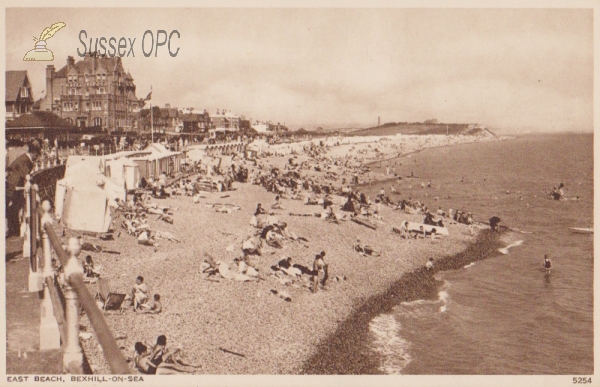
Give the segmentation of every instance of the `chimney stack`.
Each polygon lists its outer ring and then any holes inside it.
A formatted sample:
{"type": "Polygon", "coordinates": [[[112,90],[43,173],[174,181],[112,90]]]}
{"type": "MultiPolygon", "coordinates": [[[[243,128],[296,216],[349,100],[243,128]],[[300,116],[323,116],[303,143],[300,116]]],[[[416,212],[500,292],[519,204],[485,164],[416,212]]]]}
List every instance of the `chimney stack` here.
{"type": "MultiPolygon", "coordinates": [[[[54,65],[47,65],[46,70],[46,94],[44,99],[46,103],[44,104],[46,108],[45,110],[49,110],[52,111],[53,102],[53,94],[52,81],[54,76],[55,70],[54,65]]],[[[41,106],[39,110],[44,110],[41,106]]]]}
{"type": "Polygon", "coordinates": [[[72,56],[68,56],[67,59],[67,65],[70,66],[74,66],[75,60],[74,62],[74,57],[72,56]]]}

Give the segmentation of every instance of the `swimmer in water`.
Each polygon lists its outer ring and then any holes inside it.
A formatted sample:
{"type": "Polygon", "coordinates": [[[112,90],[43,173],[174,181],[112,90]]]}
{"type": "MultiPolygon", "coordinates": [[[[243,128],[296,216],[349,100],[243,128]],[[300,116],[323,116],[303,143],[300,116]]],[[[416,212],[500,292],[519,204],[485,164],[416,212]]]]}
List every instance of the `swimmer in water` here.
{"type": "Polygon", "coordinates": [[[543,266],[546,272],[546,274],[550,274],[550,271],[552,267],[551,259],[550,261],[548,254],[545,254],[544,259],[544,261],[543,266]]]}

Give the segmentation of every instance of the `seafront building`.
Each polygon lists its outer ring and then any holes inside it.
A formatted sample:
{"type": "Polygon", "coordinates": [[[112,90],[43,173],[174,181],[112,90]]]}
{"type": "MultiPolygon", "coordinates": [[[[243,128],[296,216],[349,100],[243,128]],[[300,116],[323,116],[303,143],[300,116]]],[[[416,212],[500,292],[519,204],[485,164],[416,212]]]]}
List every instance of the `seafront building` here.
{"type": "MultiPolygon", "coordinates": [[[[136,97],[136,85],[130,72],[125,70],[121,57],[110,57],[87,53],[83,59],[78,61],[72,56],[67,57],[66,65],[58,70],[51,63],[45,70],[46,88],[42,97],[35,101],[27,71],[6,71],[6,122],[11,121],[25,114],[36,112],[52,114],[63,119],[67,126],[91,133],[135,132],[140,133],[149,133],[152,129],[157,133],[177,136],[186,135],[208,135],[214,139],[220,135],[235,136],[236,132],[254,129],[258,134],[275,135],[288,131],[287,127],[279,123],[275,124],[270,121],[253,121],[226,109],[217,109],[215,114],[211,114],[206,110],[196,110],[192,107],[177,108],[167,104],[163,107],[152,106],[152,115],[148,106],[143,110],[148,100],[136,97]]],[[[46,136],[37,132],[27,133],[27,137],[38,135],[46,136]]],[[[21,125],[30,125],[31,119],[21,125]]],[[[42,118],[48,122],[47,115],[42,118]]]]}
{"type": "Polygon", "coordinates": [[[34,102],[31,84],[26,70],[20,71],[5,71],[5,78],[6,81],[5,92],[6,121],[10,121],[20,117],[22,114],[32,113],[34,102]]]}
{"type": "Polygon", "coordinates": [[[113,58],[103,56],[91,55],[87,53],[83,60],[76,62],[72,56],[67,57],[67,65],[56,72],[54,65],[48,65],[46,69],[46,90],[45,95],[39,102],[39,110],[52,112],[70,123],[79,127],[100,127],[104,131],[138,130],[139,124],[139,112],[145,101],[136,96],[136,87],[132,75],[124,69],[121,58],[117,57],[113,58]]]}

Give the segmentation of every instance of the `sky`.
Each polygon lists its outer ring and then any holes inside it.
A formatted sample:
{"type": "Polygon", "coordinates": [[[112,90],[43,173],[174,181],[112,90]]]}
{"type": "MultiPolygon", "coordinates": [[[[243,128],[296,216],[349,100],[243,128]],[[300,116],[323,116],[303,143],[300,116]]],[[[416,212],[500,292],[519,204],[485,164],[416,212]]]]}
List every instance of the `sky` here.
{"type": "MultiPolygon", "coordinates": [[[[6,70],[27,70],[37,99],[45,89],[45,66],[53,63],[57,70],[66,65],[66,58],[85,50],[79,39],[81,29],[85,30],[88,38],[135,38],[134,57],[123,57],[123,65],[134,77],[138,97],[145,97],[152,87],[152,103],[159,106],[190,107],[215,113],[217,109],[226,109],[252,120],[269,120],[283,123],[292,128],[370,127],[380,122],[421,122],[429,118],[449,123],[477,123],[501,131],[593,131],[593,9],[299,9],[181,8],[177,9],[43,8],[6,8],[6,70]],[[67,25],[46,42],[54,54],[54,62],[25,62],[21,59],[34,45],[33,36],[39,36],[44,28],[60,21],[67,25]],[[171,49],[180,51],[172,58],[165,45],[146,58],[141,49],[145,30],[151,30],[155,41],[158,30],[179,31],[180,38],[173,34],[171,49]]],[[[144,42],[147,53],[151,40],[148,33],[144,42]]]]}

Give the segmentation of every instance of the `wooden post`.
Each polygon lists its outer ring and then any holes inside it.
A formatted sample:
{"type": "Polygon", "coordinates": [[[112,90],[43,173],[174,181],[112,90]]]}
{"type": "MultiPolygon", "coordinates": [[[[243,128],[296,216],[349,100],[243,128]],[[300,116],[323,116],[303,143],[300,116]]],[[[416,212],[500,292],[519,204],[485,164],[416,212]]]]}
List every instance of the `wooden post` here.
{"type": "Polygon", "coordinates": [[[23,243],[23,250],[22,255],[25,259],[30,257],[30,240],[29,240],[31,233],[29,229],[31,225],[30,223],[31,211],[31,177],[28,173],[25,178],[26,180],[23,191],[25,202],[23,209],[23,216],[20,229],[21,234],[24,238],[23,243]]]}
{"type": "Polygon", "coordinates": [[[67,334],[63,357],[63,368],[66,373],[77,374],[82,374],[83,370],[82,366],[83,360],[83,356],[79,340],[79,304],[77,294],[71,285],[71,276],[77,274],[83,274],[83,269],[77,257],[81,251],[81,247],[77,238],[69,238],[67,250],[71,254],[65,267],[64,268],[65,280],[64,294],[66,306],[66,326],[67,334]]]}
{"type": "MultiPolygon", "coordinates": [[[[40,350],[47,350],[60,348],[60,334],[57,321],[54,316],[54,312],[49,290],[44,280],[43,291],[44,297],[41,302],[40,341],[40,350]]],[[[42,228],[42,239],[43,253],[44,257],[42,274],[44,278],[50,277],[54,280],[54,273],[51,262],[52,257],[51,250],[51,245],[49,237],[44,227],[45,224],[52,224],[52,218],[50,214],[51,205],[49,201],[45,200],[42,204],[42,209],[44,213],[41,220],[42,228]]]]}
{"type": "Polygon", "coordinates": [[[29,235],[29,252],[30,268],[28,286],[28,292],[38,292],[43,290],[43,278],[41,270],[39,268],[38,250],[39,230],[39,225],[40,221],[38,211],[38,196],[37,192],[39,188],[37,184],[32,184],[29,197],[30,197],[30,202],[29,235]]]}

